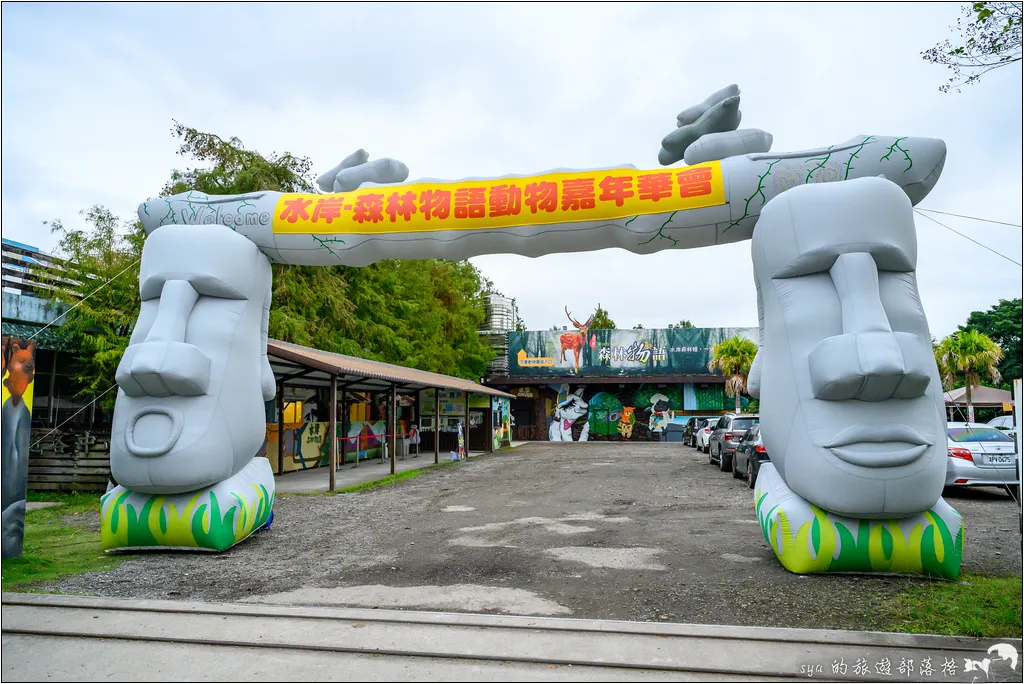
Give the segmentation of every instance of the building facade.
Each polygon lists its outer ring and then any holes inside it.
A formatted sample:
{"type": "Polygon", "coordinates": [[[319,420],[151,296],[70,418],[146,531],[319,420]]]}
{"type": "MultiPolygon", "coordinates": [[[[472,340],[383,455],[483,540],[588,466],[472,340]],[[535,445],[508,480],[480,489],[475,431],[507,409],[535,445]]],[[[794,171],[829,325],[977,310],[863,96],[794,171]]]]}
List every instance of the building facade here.
{"type": "Polygon", "coordinates": [[[517,398],[511,402],[514,440],[596,441],[661,440],[669,423],[686,421],[690,416],[716,415],[735,409],[735,399],[725,395],[725,377],[707,370],[714,345],[737,334],[757,342],[758,328],[685,328],[618,330],[590,330],[581,325],[574,330],[508,332],[507,373],[490,375],[487,385],[509,392],[517,398]]]}

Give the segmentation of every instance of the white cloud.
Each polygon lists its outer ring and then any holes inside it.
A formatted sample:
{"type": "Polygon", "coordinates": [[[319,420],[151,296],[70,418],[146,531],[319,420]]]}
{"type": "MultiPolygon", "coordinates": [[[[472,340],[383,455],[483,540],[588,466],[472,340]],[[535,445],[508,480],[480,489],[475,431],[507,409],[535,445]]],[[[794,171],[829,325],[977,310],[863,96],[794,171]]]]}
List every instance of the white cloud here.
{"type": "MultiPolygon", "coordinates": [[[[949,4],[599,4],[402,5],[394,4],[169,5],[64,5],[59,15],[38,4],[3,6],[3,234],[48,249],[54,241],[39,222],[59,217],[73,224],[80,210],[98,202],[129,218],[140,201],[158,193],[172,167],[185,165],[169,132],[172,119],[225,136],[236,135],[254,149],[309,155],[321,171],[359,147],[407,162],[414,176],[457,177],[629,164],[655,169],[660,139],[674,127],[675,113],[729,82],[743,88],[743,124],[771,131],[777,150],[809,148],[867,133],[942,137],[950,150],[943,177],[923,207],[1021,223],[1021,70],[998,70],[960,95],[938,93],[947,71],[924,62],[919,53],[949,35],[959,7],[949,4]]],[[[529,327],[562,325],[565,305],[581,316],[600,302],[621,326],[662,326],[686,317],[699,325],[743,326],[757,323],[747,243],[686,251],[668,251],[642,257],[619,250],[528,258],[494,254],[473,259],[503,292],[517,298],[529,327]]],[[[1021,269],[924,219],[919,219],[919,282],[934,334],[948,334],[973,311],[1021,294],[1021,269]]],[[[935,215],[938,220],[1020,260],[1021,230],[935,215]]]]}

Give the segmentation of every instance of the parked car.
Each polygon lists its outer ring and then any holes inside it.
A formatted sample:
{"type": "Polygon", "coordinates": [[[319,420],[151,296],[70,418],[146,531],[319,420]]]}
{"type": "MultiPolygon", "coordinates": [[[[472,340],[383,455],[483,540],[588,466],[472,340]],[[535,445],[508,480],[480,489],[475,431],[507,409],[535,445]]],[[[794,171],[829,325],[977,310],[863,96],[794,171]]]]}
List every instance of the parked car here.
{"type": "Polygon", "coordinates": [[[759,423],[759,416],[755,414],[743,414],[727,413],[720,418],[709,438],[709,463],[717,465],[721,471],[726,472],[730,471],[732,458],[740,441],[747,430],[759,423]]]}
{"type": "Polygon", "coordinates": [[[696,448],[705,453],[709,452],[708,444],[710,436],[718,422],[719,417],[711,417],[701,423],[697,431],[696,448]]]}
{"type": "Polygon", "coordinates": [[[711,416],[695,416],[688,419],[684,427],[684,432],[683,439],[685,444],[695,448],[697,447],[697,432],[706,422],[711,416]]]}
{"type": "Polygon", "coordinates": [[[737,448],[732,461],[732,469],[733,477],[739,479],[746,479],[749,488],[753,489],[761,464],[770,460],[761,438],[759,425],[753,425],[744,435],[737,448]]]}
{"type": "Polygon", "coordinates": [[[952,422],[947,424],[948,449],[946,486],[991,486],[1008,487],[1014,498],[1019,500],[1020,479],[1018,465],[1019,456],[1016,452],[1014,441],[1004,432],[988,425],[976,423],[952,422]]]}
{"type": "Polygon", "coordinates": [[[1017,428],[1013,425],[1013,415],[1000,415],[989,421],[987,425],[1006,432],[1012,439],[1016,439],[1018,432],[1017,428]]]}

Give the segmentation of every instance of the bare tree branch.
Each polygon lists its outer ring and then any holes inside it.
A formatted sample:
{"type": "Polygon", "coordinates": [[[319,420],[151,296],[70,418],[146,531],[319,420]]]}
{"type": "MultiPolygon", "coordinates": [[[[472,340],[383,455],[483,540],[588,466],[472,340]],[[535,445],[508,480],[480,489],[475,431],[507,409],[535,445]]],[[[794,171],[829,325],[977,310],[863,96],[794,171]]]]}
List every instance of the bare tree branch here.
{"type": "Polygon", "coordinates": [[[982,75],[995,69],[1015,64],[1022,60],[1022,2],[974,2],[963,7],[963,14],[954,28],[960,35],[960,45],[954,46],[948,39],[921,54],[930,63],[947,66],[953,73],[946,84],[939,87],[940,91],[947,92],[953,87],[960,93],[960,87],[978,82],[982,75]]]}

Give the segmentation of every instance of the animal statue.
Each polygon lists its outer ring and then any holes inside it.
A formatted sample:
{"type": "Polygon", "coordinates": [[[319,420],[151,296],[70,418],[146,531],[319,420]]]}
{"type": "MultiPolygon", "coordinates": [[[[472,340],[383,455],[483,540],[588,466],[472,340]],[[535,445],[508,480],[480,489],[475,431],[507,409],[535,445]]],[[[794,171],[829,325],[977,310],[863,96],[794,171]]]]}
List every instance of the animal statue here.
{"type": "Polygon", "coordinates": [[[580,356],[583,348],[587,343],[589,327],[593,320],[593,315],[584,323],[580,323],[573,318],[566,306],[565,311],[568,318],[577,329],[578,333],[565,333],[560,336],[560,357],[562,361],[566,361],[565,356],[566,351],[572,351],[574,358],[574,371],[578,373],[580,362],[580,356]]]}
{"type": "MultiPolygon", "coordinates": [[[[582,396],[584,388],[580,387],[575,393],[570,393],[567,398],[555,407],[554,419],[549,428],[549,441],[574,441],[572,435],[572,428],[576,421],[587,414],[589,406],[582,396]]],[[[578,441],[583,442],[588,440],[589,432],[589,421],[585,421],[578,441]]]]}

